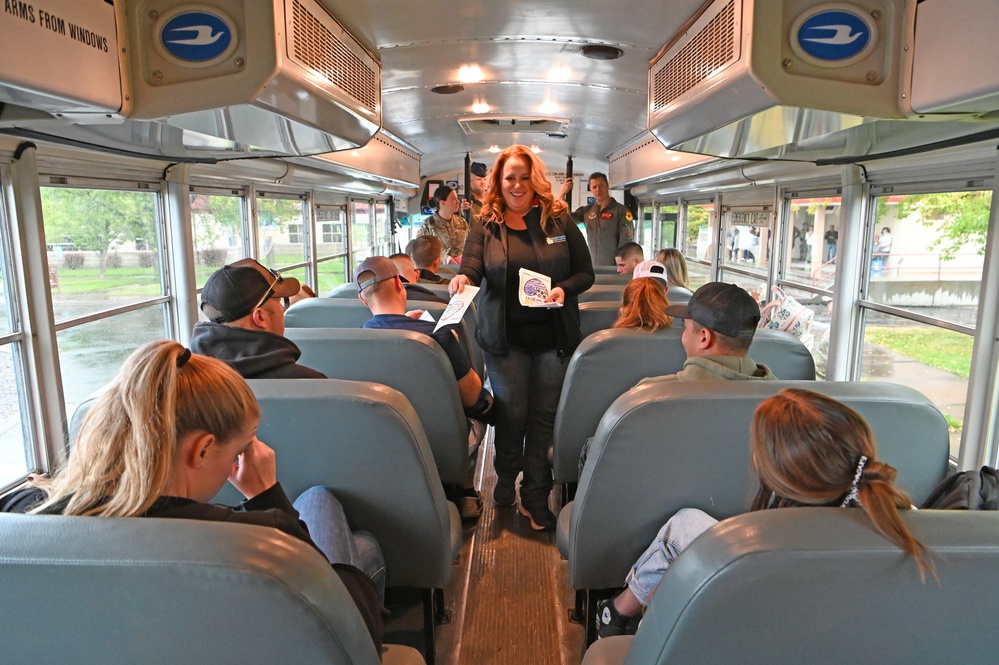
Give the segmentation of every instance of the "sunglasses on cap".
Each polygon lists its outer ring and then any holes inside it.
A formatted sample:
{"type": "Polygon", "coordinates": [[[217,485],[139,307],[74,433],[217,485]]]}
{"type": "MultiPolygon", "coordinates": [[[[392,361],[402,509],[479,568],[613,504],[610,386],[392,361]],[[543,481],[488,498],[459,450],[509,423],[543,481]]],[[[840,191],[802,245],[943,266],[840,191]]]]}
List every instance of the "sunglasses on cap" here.
{"type": "MultiPolygon", "coordinates": [[[[266,268],[275,278],[263,295],[261,299],[254,305],[252,309],[256,309],[262,307],[264,303],[272,297],[274,293],[276,285],[282,283],[285,279],[278,273],[270,268],[266,268]]],[[[288,298],[283,298],[283,305],[286,310],[289,302],[288,298]]]]}

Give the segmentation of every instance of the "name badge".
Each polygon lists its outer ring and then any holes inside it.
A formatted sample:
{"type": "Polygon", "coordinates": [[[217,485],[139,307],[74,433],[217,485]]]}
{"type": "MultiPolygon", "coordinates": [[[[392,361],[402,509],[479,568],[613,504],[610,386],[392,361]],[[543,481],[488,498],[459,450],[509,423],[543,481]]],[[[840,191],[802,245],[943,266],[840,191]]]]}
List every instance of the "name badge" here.
{"type": "Polygon", "coordinates": [[[606,212],[601,214],[601,218],[604,219],[610,219],[612,218],[612,214],[610,213],[606,213],[606,212]]]}
{"type": "Polygon", "coordinates": [[[547,244],[551,245],[552,244],[566,242],[566,237],[564,234],[559,236],[550,236],[546,238],[547,244]]]}

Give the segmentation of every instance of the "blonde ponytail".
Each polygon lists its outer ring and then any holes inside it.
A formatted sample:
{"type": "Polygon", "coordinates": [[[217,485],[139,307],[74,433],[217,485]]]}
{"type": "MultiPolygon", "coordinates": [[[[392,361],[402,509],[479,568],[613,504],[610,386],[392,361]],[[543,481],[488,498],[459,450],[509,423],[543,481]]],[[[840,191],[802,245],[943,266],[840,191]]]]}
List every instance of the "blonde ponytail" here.
{"type": "Polygon", "coordinates": [[[50,481],[35,483],[47,491],[47,499],[32,512],[45,512],[65,504],[60,511],[67,515],[140,516],[164,493],[173,473],[178,441],[192,431],[212,432],[220,441],[227,441],[251,419],[259,417],[259,407],[247,384],[231,367],[216,359],[195,355],[176,342],[162,340],[148,343],[137,350],[128,358],[105,392],[95,400],[88,412],[67,462],[50,481]]]}

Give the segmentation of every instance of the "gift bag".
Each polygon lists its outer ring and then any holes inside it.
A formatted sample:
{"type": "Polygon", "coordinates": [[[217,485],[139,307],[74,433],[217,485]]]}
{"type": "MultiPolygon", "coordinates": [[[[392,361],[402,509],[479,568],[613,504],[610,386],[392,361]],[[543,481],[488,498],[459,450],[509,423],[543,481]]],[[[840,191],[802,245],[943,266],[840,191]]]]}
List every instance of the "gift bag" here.
{"type": "Polygon", "coordinates": [[[757,328],[783,331],[796,336],[809,349],[814,338],[810,331],[815,312],[810,308],[805,306],[776,286],[772,286],[772,300],[761,309],[761,320],[757,328]]]}

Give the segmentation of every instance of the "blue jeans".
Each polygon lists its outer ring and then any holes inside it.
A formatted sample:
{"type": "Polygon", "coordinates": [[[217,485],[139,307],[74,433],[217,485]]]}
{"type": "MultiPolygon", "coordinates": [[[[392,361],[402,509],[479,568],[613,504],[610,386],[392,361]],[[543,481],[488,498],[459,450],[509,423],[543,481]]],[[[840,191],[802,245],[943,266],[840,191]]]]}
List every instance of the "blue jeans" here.
{"type": "Polygon", "coordinates": [[[484,354],[497,412],[494,467],[499,478],[512,482],[523,471],[520,493],[521,503],[526,507],[547,506],[553,483],[551,466],[548,460],[548,452],[554,441],[554,422],[569,358],[560,358],[554,349],[542,351],[520,349],[511,347],[506,355],[484,354]]]}
{"type": "Polygon", "coordinates": [[[316,485],[302,494],[294,501],[294,506],[307,526],[312,539],[324,554],[330,563],[339,563],[350,564],[365,573],[377,586],[380,600],[384,603],[385,583],[385,560],[379,544],[373,535],[366,531],[351,531],[342,506],[330,489],[316,485]]]}
{"type": "Polygon", "coordinates": [[[698,509],[682,509],[669,519],[659,532],[654,540],[633,566],[626,579],[627,586],[643,606],[647,606],[667,569],[692,541],[718,521],[698,509]]]}

